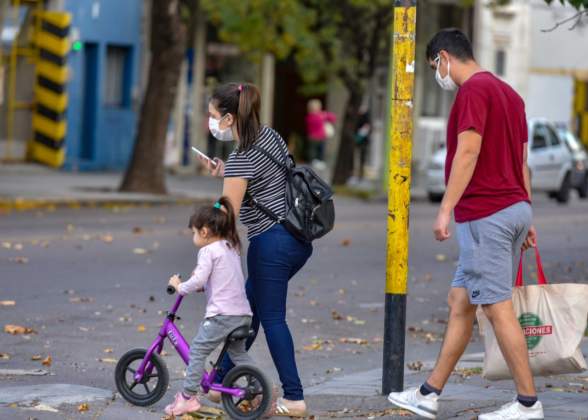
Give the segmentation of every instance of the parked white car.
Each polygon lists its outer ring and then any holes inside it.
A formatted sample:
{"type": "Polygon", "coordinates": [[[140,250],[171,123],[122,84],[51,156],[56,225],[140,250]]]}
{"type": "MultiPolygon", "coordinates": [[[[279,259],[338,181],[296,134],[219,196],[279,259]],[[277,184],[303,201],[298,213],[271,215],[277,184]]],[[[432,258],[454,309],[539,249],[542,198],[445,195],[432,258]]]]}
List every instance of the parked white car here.
{"type": "MultiPolygon", "coordinates": [[[[550,197],[554,198],[559,202],[564,203],[568,202],[572,185],[573,160],[572,155],[562,139],[558,135],[553,125],[544,119],[529,119],[528,124],[529,137],[528,142],[528,164],[530,169],[533,191],[548,193],[550,197]]],[[[427,165],[426,186],[429,199],[433,202],[440,202],[445,191],[444,174],[446,151],[444,147],[433,154],[427,165]]]]}
{"type": "Polygon", "coordinates": [[[558,131],[558,133],[565,142],[572,155],[572,188],[577,190],[579,196],[582,200],[588,198],[588,153],[583,145],[574,134],[567,130],[563,129],[558,131]]]}

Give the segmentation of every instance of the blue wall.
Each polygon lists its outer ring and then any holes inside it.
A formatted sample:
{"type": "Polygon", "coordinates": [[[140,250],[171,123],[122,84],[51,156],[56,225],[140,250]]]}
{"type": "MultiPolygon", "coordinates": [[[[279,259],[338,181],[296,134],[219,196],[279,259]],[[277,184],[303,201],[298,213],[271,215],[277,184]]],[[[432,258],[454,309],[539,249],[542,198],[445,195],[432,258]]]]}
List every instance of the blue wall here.
{"type": "Polygon", "coordinates": [[[125,168],[131,153],[135,138],[137,117],[140,95],[139,89],[142,40],[142,26],[143,0],[65,0],[65,9],[72,14],[72,34],[79,34],[79,39],[84,47],[79,51],[72,51],[69,56],[70,78],[68,87],[69,103],[67,114],[68,128],[66,139],[66,160],[65,169],[94,170],[120,170],[125,168]],[[123,47],[128,51],[123,79],[125,87],[121,106],[109,106],[104,103],[104,90],[107,50],[108,46],[123,47]]]}

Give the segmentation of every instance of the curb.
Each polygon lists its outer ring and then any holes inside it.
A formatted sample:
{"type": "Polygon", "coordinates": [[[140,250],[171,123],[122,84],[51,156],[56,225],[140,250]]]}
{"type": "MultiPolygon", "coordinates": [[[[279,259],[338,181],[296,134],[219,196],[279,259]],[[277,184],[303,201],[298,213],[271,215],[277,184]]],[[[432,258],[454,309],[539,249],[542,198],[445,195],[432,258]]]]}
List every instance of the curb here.
{"type": "Polygon", "coordinates": [[[0,198],[0,213],[8,213],[14,211],[25,212],[23,211],[42,210],[54,211],[59,208],[79,209],[84,208],[106,208],[129,207],[144,207],[168,205],[189,205],[213,201],[214,197],[183,197],[166,196],[159,198],[72,198],[57,198],[37,199],[15,198],[0,198]]]}

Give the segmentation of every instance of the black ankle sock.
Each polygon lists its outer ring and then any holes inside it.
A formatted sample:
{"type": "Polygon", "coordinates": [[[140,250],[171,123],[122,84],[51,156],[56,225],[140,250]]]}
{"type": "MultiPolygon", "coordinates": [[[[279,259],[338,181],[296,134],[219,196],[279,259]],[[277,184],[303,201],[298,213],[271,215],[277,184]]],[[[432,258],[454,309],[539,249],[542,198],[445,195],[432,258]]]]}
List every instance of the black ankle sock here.
{"type": "Polygon", "coordinates": [[[537,396],[524,396],[519,394],[517,397],[518,402],[524,406],[528,408],[532,407],[538,400],[537,396]]]}
{"type": "Polygon", "coordinates": [[[424,396],[428,395],[432,393],[439,395],[441,394],[442,390],[436,388],[432,386],[427,382],[425,382],[421,385],[420,389],[420,393],[424,396]]]}

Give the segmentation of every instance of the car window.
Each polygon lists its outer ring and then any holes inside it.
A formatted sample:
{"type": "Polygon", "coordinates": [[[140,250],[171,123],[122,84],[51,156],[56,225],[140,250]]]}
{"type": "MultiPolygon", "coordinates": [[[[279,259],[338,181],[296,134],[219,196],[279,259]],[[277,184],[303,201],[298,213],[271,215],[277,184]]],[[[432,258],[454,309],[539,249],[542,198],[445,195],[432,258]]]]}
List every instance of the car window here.
{"type": "Polygon", "coordinates": [[[532,150],[543,149],[547,147],[548,143],[546,131],[544,126],[540,124],[536,124],[533,131],[533,135],[532,150]]]}
{"type": "Polygon", "coordinates": [[[549,142],[552,146],[558,146],[562,143],[561,142],[559,137],[553,128],[548,125],[544,125],[546,131],[549,142]]]}

